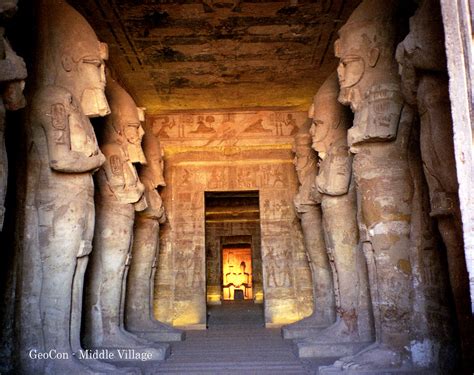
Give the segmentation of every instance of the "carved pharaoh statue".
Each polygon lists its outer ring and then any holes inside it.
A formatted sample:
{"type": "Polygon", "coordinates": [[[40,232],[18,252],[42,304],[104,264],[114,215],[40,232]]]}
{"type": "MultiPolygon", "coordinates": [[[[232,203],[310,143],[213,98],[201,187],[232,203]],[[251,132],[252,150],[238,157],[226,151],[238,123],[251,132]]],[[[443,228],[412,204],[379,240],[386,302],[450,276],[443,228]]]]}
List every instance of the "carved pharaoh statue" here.
{"type": "Polygon", "coordinates": [[[145,163],[146,160],[141,147],[141,142],[144,132],[141,126],[136,105],[128,93],[113,79],[109,75],[105,91],[111,107],[111,115],[107,117],[99,137],[100,147],[107,160],[96,175],[97,188],[95,199],[97,212],[91,264],[88,270],[85,298],[86,313],[85,317],[84,342],[88,348],[106,348],[110,350],[122,348],[131,348],[152,354],[152,360],[163,360],[168,354],[169,348],[167,344],[154,344],[127,331],[124,327],[124,316],[127,274],[130,265],[135,211],[143,211],[147,206],[144,194],[145,188],[139,179],[133,163],[145,163]]]}
{"type": "MultiPolygon", "coordinates": [[[[353,13],[347,22],[339,31],[339,38],[335,44],[335,52],[340,61],[337,69],[340,86],[339,102],[350,106],[355,115],[353,126],[348,131],[348,144],[354,155],[353,168],[358,196],[359,208],[358,218],[362,244],[368,267],[371,297],[374,315],[376,342],[353,356],[343,357],[330,367],[330,372],[335,367],[343,370],[356,371],[412,368],[410,352],[410,331],[412,311],[410,296],[412,288],[412,273],[410,259],[411,206],[413,190],[408,161],[408,142],[413,120],[413,110],[403,102],[397,64],[394,56],[400,30],[399,1],[364,0],[353,13]]],[[[325,373],[327,369],[321,368],[319,373],[325,373]]]]}
{"type": "MultiPolygon", "coordinates": [[[[11,47],[9,42],[4,36],[4,29],[0,26],[0,120],[0,232],[3,227],[5,209],[4,204],[6,195],[8,172],[8,163],[5,142],[6,111],[13,111],[24,107],[26,103],[23,94],[24,81],[27,76],[26,66],[22,58],[17,55],[11,47]]],[[[12,13],[16,8],[16,1],[6,2],[3,8],[0,8],[0,16],[4,13],[12,13]]]]}
{"type": "Polygon", "coordinates": [[[353,354],[369,344],[373,339],[366,263],[359,245],[359,233],[357,219],[357,210],[356,193],[352,173],[352,157],[347,144],[347,130],[352,124],[348,110],[337,101],[339,89],[335,72],[323,84],[316,95],[313,104],[314,111],[313,124],[310,130],[313,141],[312,145],[321,160],[314,188],[317,189],[314,199],[321,202],[323,227],[327,252],[333,273],[337,320],[334,324],[304,340],[296,341],[300,356],[314,356],[323,357],[348,355],[353,354]]]}
{"type": "MultiPolygon", "coordinates": [[[[159,228],[166,220],[166,215],[162,200],[157,189],[161,186],[165,186],[163,174],[163,159],[157,132],[155,133],[153,127],[144,123],[145,131],[143,139],[143,147],[147,162],[147,164],[140,167],[139,177],[145,188],[145,196],[148,206],[145,210],[138,212],[135,219],[132,255],[132,259],[128,276],[125,313],[125,323],[126,329],[140,337],[155,341],[181,341],[184,337],[184,333],[165,324],[160,322],[154,318],[153,307],[154,284],[159,252],[159,228]]],[[[144,110],[137,107],[140,115],[140,120],[144,121],[144,110]]]]}
{"type": "Polygon", "coordinates": [[[311,136],[309,132],[312,120],[308,120],[300,129],[296,135],[293,149],[295,154],[294,163],[300,184],[298,192],[294,199],[294,205],[302,227],[305,249],[312,273],[314,309],[310,316],[300,321],[284,327],[282,332],[285,339],[306,337],[334,323],[334,304],[333,281],[328,258],[326,254],[320,206],[317,197],[312,196],[312,186],[318,170],[316,153],[311,148],[311,136]]]}
{"type": "Polygon", "coordinates": [[[73,354],[81,350],[80,333],[84,276],[92,246],[91,242],[94,229],[93,174],[106,160],[100,151],[88,116],[103,116],[110,113],[104,91],[105,87],[104,60],[107,56],[107,46],[99,42],[93,30],[81,15],[63,1],[44,0],[39,3],[39,34],[36,87],[29,110],[26,127],[28,138],[28,160],[25,217],[25,239],[23,244],[20,310],[21,317],[20,336],[20,365],[22,373],[70,374],[137,373],[134,369],[119,369],[96,360],[82,360],[73,354]],[[69,360],[33,361],[27,356],[30,350],[48,351],[55,350],[68,355],[69,360]]]}
{"type": "Polygon", "coordinates": [[[458,186],[454,153],[453,132],[448,86],[448,78],[444,45],[444,33],[439,0],[423,0],[414,16],[410,18],[410,32],[397,48],[397,56],[406,100],[417,106],[420,118],[420,145],[425,177],[428,184],[431,210],[430,215],[436,219],[437,225],[447,251],[447,257],[451,287],[454,299],[465,363],[474,363],[474,319],[471,312],[469,289],[469,279],[464,252],[461,217],[458,195],[458,186]]]}

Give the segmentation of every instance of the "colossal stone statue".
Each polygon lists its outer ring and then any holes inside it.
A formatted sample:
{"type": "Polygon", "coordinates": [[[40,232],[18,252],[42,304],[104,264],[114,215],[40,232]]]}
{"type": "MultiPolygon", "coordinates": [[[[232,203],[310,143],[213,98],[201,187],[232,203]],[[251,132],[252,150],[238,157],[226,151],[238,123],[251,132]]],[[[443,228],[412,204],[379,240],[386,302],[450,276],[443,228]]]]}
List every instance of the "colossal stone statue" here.
{"type": "Polygon", "coordinates": [[[100,147],[106,158],[104,165],[98,172],[96,181],[98,188],[95,198],[97,211],[95,232],[93,246],[94,250],[87,276],[87,285],[85,298],[86,312],[84,335],[84,341],[87,347],[96,349],[103,348],[109,349],[130,348],[152,355],[152,360],[162,360],[168,355],[169,349],[168,344],[153,344],[126,331],[124,327],[124,312],[127,274],[130,263],[135,211],[143,211],[147,206],[143,193],[145,188],[139,179],[133,163],[142,163],[146,160],[141,147],[141,142],[144,132],[139,120],[137,108],[132,98],[116,81],[109,77],[106,89],[106,94],[111,106],[112,113],[106,120],[99,139],[100,147]]]}
{"type": "Polygon", "coordinates": [[[295,137],[293,150],[295,154],[294,164],[300,184],[298,192],[294,199],[294,205],[301,222],[306,253],[312,273],[314,306],[312,315],[300,321],[282,328],[283,337],[288,339],[306,337],[334,323],[334,300],[332,276],[328,258],[326,254],[321,214],[321,208],[318,201],[319,197],[313,197],[311,188],[318,170],[316,153],[311,148],[311,138],[309,131],[312,120],[308,120],[300,129],[295,137]]]}
{"type": "Polygon", "coordinates": [[[431,211],[430,216],[435,218],[440,233],[446,248],[451,288],[453,293],[465,363],[474,363],[474,320],[471,314],[468,273],[463,249],[462,226],[458,195],[458,186],[454,154],[452,122],[448,86],[448,79],[444,46],[444,33],[439,2],[434,0],[424,0],[410,21],[410,34],[398,45],[397,54],[405,97],[414,105],[417,105],[420,118],[420,143],[424,172],[429,189],[431,211]]]}
{"type": "MultiPolygon", "coordinates": [[[[27,76],[26,66],[22,58],[17,55],[11,47],[8,41],[3,35],[4,30],[0,27],[0,56],[4,56],[0,61],[0,83],[1,87],[0,100],[0,232],[3,227],[5,209],[4,204],[7,189],[8,167],[8,163],[5,142],[5,122],[6,110],[14,111],[24,107],[26,103],[22,93],[25,80],[27,76]]],[[[0,7],[0,14],[8,10],[15,9],[16,2],[11,2],[11,4],[4,9],[0,7]]]]}
{"type": "MultiPolygon", "coordinates": [[[[165,324],[160,322],[154,318],[153,305],[154,283],[159,253],[159,227],[167,220],[162,200],[157,190],[161,186],[165,186],[163,174],[163,159],[157,132],[145,123],[145,133],[143,139],[143,148],[146,156],[147,164],[141,167],[139,173],[140,180],[145,186],[145,195],[148,206],[145,210],[138,212],[135,219],[132,255],[132,259],[128,276],[125,312],[125,323],[126,329],[140,337],[154,341],[181,341],[184,337],[184,333],[165,324]]],[[[145,120],[142,108],[137,108],[142,116],[141,121],[145,120]]]]}
{"type": "Polygon", "coordinates": [[[27,118],[28,160],[25,217],[25,229],[22,260],[20,312],[21,316],[20,349],[20,365],[22,373],[34,373],[59,374],[138,373],[132,369],[119,370],[113,366],[94,360],[80,360],[80,335],[84,275],[92,245],[94,226],[94,211],[92,175],[106,160],[100,151],[88,116],[103,116],[110,112],[105,96],[104,60],[107,56],[106,46],[98,41],[94,32],[82,16],[64,2],[44,0],[39,5],[39,34],[36,87],[27,118]],[[47,352],[51,350],[67,354],[68,360],[33,361],[28,355],[31,351],[47,352]]]}
{"type": "Polygon", "coordinates": [[[313,138],[313,147],[321,160],[315,186],[315,198],[321,202],[323,225],[326,247],[333,274],[337,319],[334,324],[308,338],[296,342],[300,357],[324,357],[348,355],[353,354],[369,344],[373,338],[366,263],[359,245],[359,233],[357,219],[356,193],[352,175],[352,159],[347,142],[347,130],[351,125],[351,118],[347,109],[337,101],[339,90],[336,74],[332,74],[324,83],[314,98],[314,109],[313,124],[310,131],[313,138]]]}
{"type": "Polygon", "coordinates": [[[353,127],[348,131],[348,143],[354,155],[353,168],[358,193],[360,234],[368,267],[377,342],[353,356],[343,357],[328,369],[319,369],[323,373],[337,369],[356,371],[381,371],[393,369],[411,369],[412,365],[409,349],[412,308],[410,297],[412,286],[412,274],[410,256],[411,207],[413,188],[408,161],[408,142],[413,120],[413,110],[403,102],[397,64],[394,57],[400,26],[399,1],[364,0],[352,14],[347,22],[339,31],[339,38],[335,44],[335,52],[340,61],[337,71],[340,85],[339,102],[350,106],[355,115],[353,127]]]}

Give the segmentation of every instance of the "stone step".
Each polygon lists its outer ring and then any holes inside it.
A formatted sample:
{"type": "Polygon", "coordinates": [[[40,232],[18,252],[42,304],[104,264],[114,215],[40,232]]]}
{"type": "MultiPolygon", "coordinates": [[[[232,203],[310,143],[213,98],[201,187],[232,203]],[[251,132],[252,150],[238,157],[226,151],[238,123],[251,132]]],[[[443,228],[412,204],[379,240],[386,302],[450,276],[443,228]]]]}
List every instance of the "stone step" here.
{"type": "MultiPolygon", "coordinates": [[[[246,374],[262,375],[285,374],[297,374],[301,375],[313,373],[318,367],[312,363],[304,362],[295,355],[292,342],[283,340],[279,329],[268,329],[264,327],[262,306],[250,305],[253,309],[243,310],[248,304],[238,305],[240,304],[212,306],[208,322],[208,329],[204,331],[186,331],[186,341],[171,343],[171,356],[165,361],[156,366],[144,366],[144,374],[148,375],[161,374],[192,374],[205,375],[246,374]]],[[[333,363],[323,362],[317,362],[317,366],[333,363]]]]}

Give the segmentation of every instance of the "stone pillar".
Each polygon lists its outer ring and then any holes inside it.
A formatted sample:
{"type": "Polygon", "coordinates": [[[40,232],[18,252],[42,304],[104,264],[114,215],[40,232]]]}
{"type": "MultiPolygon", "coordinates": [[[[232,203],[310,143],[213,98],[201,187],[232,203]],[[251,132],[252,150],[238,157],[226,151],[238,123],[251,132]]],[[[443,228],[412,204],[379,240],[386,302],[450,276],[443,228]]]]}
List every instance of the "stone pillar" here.
{"type": "Polygon", "coordinates": [[[125,374],[131,372],[94,360],[82,361],[74,354],[80,350],[80,330],[84,274],[90,252],[94,226],[94,210],[92,173],[102,165],[105,159],[99,149],[94,132],[88,117],[103,116],[110,112],[104,92],[105,84],[104,61],[107,57],[107,46],[99,42],[94,32],[82,16],[64,2],[44,0],[38,5],[39,35],[36,86],[27,117],[26,128],[28,138],[27,177],[24,236],[21,273],[19,279],[20,340],[19,344],[21,373],[32,373],[62,374],[69,373],[94,374],[108,372],[125,374]],[[41,352],[55,351],[68,354],[69,360],[34,361],[28,355],[32,349],[41,352]]]}
{"type": "Polygon", "coordinates": [[[352,159],[347,142],[347,130],[350,126],[352,119],[346,108],[337,101],[339,90],[336,74],[332,74],[319,90],[314,99],[314,113],[311,131],[313,139],[313,147],[321,160],[315,187],[321,201],[326,248],[333,272],[337,319],[334,324],[304,340],[297,341],[299,357],[328,357],[354,354],[373,340],[373,323],[370,305],[366,263],[359,240],[357,217],[356,193],[352,173],[352,159]]]}
{"type": "Polygon", "coordinates": [[[311,190],[318,170],[316,153],[311,148],[311,138],[309,131],[312,120],[308,120],[300,129],[295,138],[294,148],[295,156],[294,162],[300,184],[298,192],[294,199],[294,205],[302,226],[305,248],[312,273],[313,291],[313,313],[307,318],[282,328],[283,338],[298,338],[307,337],[334,323],[335,309],[333,275],[330,268],[329,260],[326,254],[326,245],[324,239],[320,202],[320,197],[312,197],[311,190]]]}
{"type": "MultiPolygon", "coordinates": [[[[369,370],[381,372],[396,369],[412,369],[411,357],[409,352],[412,309],[411,293],[413,288],[412,269],[410,258],[410,237],[413,188],[413,182],[410,174],[408,146],[414,115],[413,109],[404,102],[401,90],[397,64],[394,58],[402,17],[399,1],[393,0],[381,2],[376,0],[364,0],[352,14],[347,22],[339,31],[339,38],[335,44],[335,52],[340,61],[337,71],[340,85],[339,102],[350,106],[355,115],[353,127],[348,131],[348,144],[354,156],[353,167],[358,194],[359,209],[358,218],[368,268],[375,325],[376,342],[355,355],[341,358],[331,368],[361,372],[369,370]]],[[[319,369],[324,373],[328,369],[319,369]]]]}
{"type": "Polygon", "coordinates": [[[5,56],[0,61],[0,82],[3,87],[0,97],[0,232],[3,226],[5,210],[4,205],[7,190],[8,170],[8,163],[5,145],[5,122],[6,110],[13,111],[24,107],[26,103],[22,93],[25,80],[27,76],[26,66],[22,58],[17,55],[11,47],[8,41],[3,35],[3,28],[0,27],[0,56],[5,56]]]}
{"type": "MultiPolygon", "coordinates": [[[[434,0],[424,0],[410,21],[410,33],[398,47],[397,54],[406,100],[417,106],[420,118],[420,144],[424,173],[428,185],[431,209],[429,215],[435,219],[446,249],[449,271],[449,277],[455,305],[465,364],[474,362],[474,319],[471,313],[469,286],[469,277],[465,260],[461,213],[458,195],[459,187],[456,174],[456,166],[453,139],[453,126],[451,114],[451,104],[449,98],[448,79],[444,46],[444,33],[439,2],[434,0]]],[[[437,340],[452,341],[453,337],[441,337],[437,340]]],[[[445,342],[438,345],[448,346],[445,342]]],[[[446,362],[450,359],[441,360],[446,362]]]]}
{"type": "MultiPolygon", "coordinates": [[[[145,163],[146,159],[141,148],[141,141],[144,133],[140,123],[137,108],[132,98],[116,81],[109,77],[106,89],[106,94],[111,106],[112,114],[106,119],[100,139],[100,147],[107,160],[97,174],[97,181],[98,190],[95,197],[97,209],[96,223],[91,264],[88,270],[85,301],[87,314],[85,319],[84,340],[87,347],[97,349],[134,349],[139,352],[151,354],[153,360],[162,360],[169,354],[168,344],[154,344],[126,331],[124,327],[124,315],[127,274],[131,259],[131,251],[135,211],[142,211],[148,206],[143,195],[145,188],[139,179],[133,163],[145,163]]],[[[120,359],[116,354],[115,359],[120,359]]]]}
{"type": "MultiPolygon", "coordinates": [[[[159,244],[159,234],[160,224],[166,223],[166,215],[162,200],[157,189],[161,186],[165,186],[163,174],[163,165],[162,152],[158,138],[152,127],[145,124],[145,132],[143,140],[143,148],[146,156],[147,164],[141,167],[139,173],[140,181],[144,184],[146,201],[148,205],[146,209],[137,213],[135,222],[132,255],[132,260],[128,277],[126,301],[125,324],[128,330],[140,337],[154,341],[181,341],[184,337],[183,331],[175,329],[155,319],[153,311],[153,302],[155,274],[158,266],[159,244]]],[[[142,122],[144,119],[144,112],[139,108],[139,113],[143,114],[142,122]]]]}

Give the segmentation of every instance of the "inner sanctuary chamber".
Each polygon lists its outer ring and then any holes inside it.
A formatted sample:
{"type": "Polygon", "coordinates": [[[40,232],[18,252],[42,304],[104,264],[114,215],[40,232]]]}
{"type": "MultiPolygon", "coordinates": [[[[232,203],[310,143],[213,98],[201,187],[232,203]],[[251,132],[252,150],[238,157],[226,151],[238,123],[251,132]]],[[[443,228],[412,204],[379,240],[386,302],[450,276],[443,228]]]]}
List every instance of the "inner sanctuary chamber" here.
{"type": "Polygon", "coordinates": [[[0,245],[3,259],[0,263],[0,373],[5,374],[271,374],[473,374],[474,368],[474,211],[473,2],[466,0],[123,0],[0,0],[0,245]]]}

